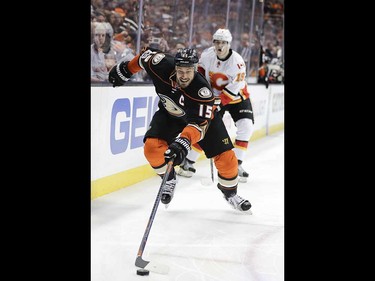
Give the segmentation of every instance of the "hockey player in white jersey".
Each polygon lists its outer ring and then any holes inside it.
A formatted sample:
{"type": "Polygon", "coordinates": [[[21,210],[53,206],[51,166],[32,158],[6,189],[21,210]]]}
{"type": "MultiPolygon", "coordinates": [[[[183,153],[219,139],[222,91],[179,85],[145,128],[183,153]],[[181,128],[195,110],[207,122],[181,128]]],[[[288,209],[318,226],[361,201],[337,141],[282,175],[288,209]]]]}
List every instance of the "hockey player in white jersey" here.
{"type": "MultiPolygon", "coordinates": [[[[198,71],[203,74],[210,83],[214,93],[220,103],[218,107],[219,113],[223,116],[226,110],[230,113],[236,127],[236,134],[234,144],[234,150],[238,160],[238,173],[240,182],[247,182],[248,174],[241,165],[245,157],[250,139],[253,133],[254,118],[252,106],[249,96],[249,93],[245,79],[246,75],[246,66],[244,61],[240,54],[231,49],[232,36],[229,30],[220,28],[213,35],[213,46],[203,51],[198,64],[198,71]]],[[[202,151],[198,142],[194,145],[182,164],[178,172],[180,176],[191,177],[196,171],[193,165],[200,155],[202,151]]]]}

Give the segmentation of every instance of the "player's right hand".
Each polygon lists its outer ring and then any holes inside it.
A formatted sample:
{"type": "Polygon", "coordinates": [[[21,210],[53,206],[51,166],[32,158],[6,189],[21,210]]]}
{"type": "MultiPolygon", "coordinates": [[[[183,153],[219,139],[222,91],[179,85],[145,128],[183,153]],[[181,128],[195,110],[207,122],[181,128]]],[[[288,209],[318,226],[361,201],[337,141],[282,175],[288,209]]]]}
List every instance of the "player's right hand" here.
{"type": "Polygon", "coordinates": [[[109,72],[108,79],[108,80],[112,85],[113,83],[113,87],[120,86],[124,85],[126,81],[128,81],[131,76],[131,74],[127,72],[125,68],[128,63],[128,61],[126,62],[122,62],[113,66],[109,72]]]}
{"type": "Polygon", "coordinates": [[[164,155],[166,162],[170,161],[168,160],[174,157],[175,159],[173,165],[180,165],[184,160],[188,152],[191,148],[190,141],[186,138],[177,137],[171,144],[170,144],[168,148],[165,152],[164,155]]]}

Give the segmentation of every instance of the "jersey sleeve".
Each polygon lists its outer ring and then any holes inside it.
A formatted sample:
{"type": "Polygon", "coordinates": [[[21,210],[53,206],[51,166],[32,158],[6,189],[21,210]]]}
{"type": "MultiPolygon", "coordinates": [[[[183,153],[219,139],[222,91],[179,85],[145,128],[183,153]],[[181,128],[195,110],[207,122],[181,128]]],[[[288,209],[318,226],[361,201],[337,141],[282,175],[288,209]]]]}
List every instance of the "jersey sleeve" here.
{"type": "Polygon", "coordinates": [[[206,63],[207,59],[206,58],[208,55],[210,48],[206,48],[202,53],[198,63],[198,72],[202,74],[205,78],[206,74],[206,71],[207,67],[206,63]]]}
{"type": "Polygon", "coordinates": [[[156,49],[146,48],[141,54],[139,58],[138,63],[142,69],[143,69],[153,78],[164,80],[166,79],[174,68],[173,57],[169,54],[164,53],[156,49]]]}
{"type": "Polygon", "coordinates": [[[131,74],[135,74],[142,70],[142,69],[147,71],[146,67],[144,66],[147,66],[147,61],[151,59],[154,55],[158,53],[158,50],[147,48],[149,47],[144,47],[135,57],[131,59],[126,67],[131,74]]]}

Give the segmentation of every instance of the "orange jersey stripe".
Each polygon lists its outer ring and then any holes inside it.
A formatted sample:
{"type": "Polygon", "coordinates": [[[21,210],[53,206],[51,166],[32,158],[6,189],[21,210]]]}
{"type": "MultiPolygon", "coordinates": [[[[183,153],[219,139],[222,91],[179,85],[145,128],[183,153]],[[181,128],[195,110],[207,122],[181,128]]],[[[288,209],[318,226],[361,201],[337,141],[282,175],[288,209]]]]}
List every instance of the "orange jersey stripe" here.
{"type": "Polygon", "coordinates": [[[138,72],[142,69],[139,65],[138,62],[138,60],[140,56],[140,54],[139,54],[136,56],[129,62],[128,67],[129,71],[133,74],[137,73],[138,72]]]}

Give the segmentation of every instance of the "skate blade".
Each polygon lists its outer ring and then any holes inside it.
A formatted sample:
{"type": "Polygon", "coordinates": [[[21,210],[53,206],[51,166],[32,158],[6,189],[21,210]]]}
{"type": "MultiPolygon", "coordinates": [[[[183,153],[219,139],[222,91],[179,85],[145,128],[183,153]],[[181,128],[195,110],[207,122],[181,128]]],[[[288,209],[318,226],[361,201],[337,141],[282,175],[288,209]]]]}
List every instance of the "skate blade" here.
{"type": "Polygon", "coordinates": [[[251,210],[252,209],[246,210],[246,211],[239,208],[234,208],[237,210],[246,215],[252,215],[253,214],[251,210]]]}
{"type": "Polygon", "coordinates": [[[248,215],[253,215],[252,211],[251,210],[250,208],[249,210],[245,211],[241,211],[244,213],[248,215]]]}

